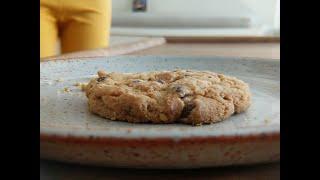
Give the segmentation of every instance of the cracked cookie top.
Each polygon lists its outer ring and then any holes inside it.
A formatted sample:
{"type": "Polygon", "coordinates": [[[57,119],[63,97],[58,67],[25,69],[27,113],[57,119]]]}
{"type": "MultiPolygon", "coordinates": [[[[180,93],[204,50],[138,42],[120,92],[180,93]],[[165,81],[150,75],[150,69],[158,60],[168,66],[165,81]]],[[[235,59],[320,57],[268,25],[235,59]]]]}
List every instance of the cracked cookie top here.
{"type": "Polygon", "coordinates": [[[235,113],[239,113],[246,110],[249,106],[251,97],[248,85],[242,81],[236,78],[208,71],[182,70],[177,70],[173,71],[161,71],[138,73],[109,73],[102,71],[98,71],[98,77],[91,80],[85,89],[89,102],[89,109],[90,111],[103,117],[115,120],[120,120],[132,122],[142,122],[165,123],[180,122],[192,124],[212,123],[223,120],[235,113]]]}

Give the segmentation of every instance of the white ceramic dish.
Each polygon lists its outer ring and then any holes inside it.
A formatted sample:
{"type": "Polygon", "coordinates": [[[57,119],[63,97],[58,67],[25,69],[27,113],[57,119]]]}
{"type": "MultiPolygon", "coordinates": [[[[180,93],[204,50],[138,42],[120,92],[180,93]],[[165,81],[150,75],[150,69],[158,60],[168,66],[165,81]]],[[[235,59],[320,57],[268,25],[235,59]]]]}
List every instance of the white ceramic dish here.
{"type": "Polygon", "coordinates": [[[221,57],[183,57],[161,56],[120,56],[117,57],[45,62],[40,64],[40,149],[42,158],[51,159],[67,162],[118,167],[151,168],[196,168],[201,167],[272,162],[280,160],[280,69],[279,60],[271,60],[221,57]],[[175,69],[177,68],[186,69],[209,70],[237,77],[249,83],[253,96],[253,103],[247,112],[233,116],[229,119],[219,123],[197,127],[181,124],[156,125],[152,124],[134,124],[103,119],[88,112],[86,97],[79,87],[73,85],[79,82],[87,82],[100,68],[109,71],[132,72],[175,69]]]}

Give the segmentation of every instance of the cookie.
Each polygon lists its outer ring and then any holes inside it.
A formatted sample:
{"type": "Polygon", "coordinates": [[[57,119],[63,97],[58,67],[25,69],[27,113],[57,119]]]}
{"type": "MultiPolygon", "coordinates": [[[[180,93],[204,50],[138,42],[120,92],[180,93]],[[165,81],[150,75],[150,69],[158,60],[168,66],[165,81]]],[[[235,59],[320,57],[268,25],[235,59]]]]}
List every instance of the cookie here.
{"type": "Polygon", "coordinates": [[[226,119],[235,113],[239,113],[245,111],[250,105],[251,96],[248,85],[244,82],[236,78],[208,71],[179,70],[173,71],[162,71],[138,73],[109,73],[102,71],[98,71],[98,77],[91,80],[86,87],[85,90],[88,101],[89,110],[93,113],[105,118],[113,120],[118,120],[137,123],[172,123],[179,122],[196,125],[218,122],[226,119]]]}

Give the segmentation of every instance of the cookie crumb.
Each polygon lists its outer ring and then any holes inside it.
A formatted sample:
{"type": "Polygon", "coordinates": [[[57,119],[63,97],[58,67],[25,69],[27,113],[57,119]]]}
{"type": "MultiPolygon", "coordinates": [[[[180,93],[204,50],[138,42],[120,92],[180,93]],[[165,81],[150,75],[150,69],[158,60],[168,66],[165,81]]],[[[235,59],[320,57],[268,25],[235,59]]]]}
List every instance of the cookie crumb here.
{"type": "Polygon", "coordinates": [[[63,91],[64,92],[70,92],[71,90],[69,88],[65,87],[63,91]]]}
{"type": "Polygon", "coordinates": [[[79,88],[83,91],[85,91],[85,89],[87,85],[87,83],[82,83],[78,82],[73,85],[79,88]]]}
{"type": "Polygon", "coordinates": [[[59,82],[63,82],[65,80],[61,78],[58,79],[54,81],[59,82]]]}
{"type": "Polygon", "coordinates": [[[202,126],[202,123],[194,123],[193,126],[202,126]]]}

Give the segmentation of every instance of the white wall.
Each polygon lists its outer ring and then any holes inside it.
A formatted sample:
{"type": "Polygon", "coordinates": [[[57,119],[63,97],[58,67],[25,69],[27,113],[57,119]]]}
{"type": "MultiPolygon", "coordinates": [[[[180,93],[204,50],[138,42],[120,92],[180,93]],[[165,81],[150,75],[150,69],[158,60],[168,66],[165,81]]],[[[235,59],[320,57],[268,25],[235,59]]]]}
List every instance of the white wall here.
{"type": "MultiPolygon", "coordinates": [[[[148,0],[147,14],[162,14],[194,16],[247,16],[252,16],[260,22],[268,26],[274,26],[275,22],[275,17],[276,6],[277,0],[148,0]]],[[[132,0],[113,0],[112,4],[113,16],[118,16],[116,15],[123,14],[132,13],[132,0]]]]}
{"type": "Polygon", "coordinates": [[[273,21],[275,20],[274,16],[275,16],[277,0],[241,0],[249,9],[261,19],[261,22],[268,25],[273,26],[275,22],[273,21]]]}
{"type": "MultiPolygon", "coordinates": [[[[205,15],[218,15],[222,14],[229,15],[233,15],[234,12],[241,13],[247,12],[250,10],[241,4],[244,4],[239,0],[148,0],[147,3],[148,7],[147,8],[147,13],[158,14],[163,14],[161,13],[169,14],[182,15],[182,14],[198,16],[205,15]]],[[[132,0],[113,0],[113,11],[115,15],[119,13],[126,13],[131,12],[132,6],[132,0]]]]}

